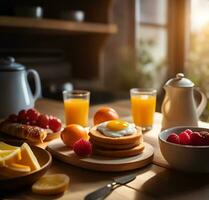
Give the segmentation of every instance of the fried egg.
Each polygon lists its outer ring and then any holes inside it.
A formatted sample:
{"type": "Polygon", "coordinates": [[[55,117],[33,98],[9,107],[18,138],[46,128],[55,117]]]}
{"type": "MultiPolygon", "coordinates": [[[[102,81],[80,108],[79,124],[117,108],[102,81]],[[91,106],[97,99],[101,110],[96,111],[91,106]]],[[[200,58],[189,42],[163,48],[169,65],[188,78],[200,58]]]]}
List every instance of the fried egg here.
{"type": "Polygon", "coordinates": [[[101,123],[102,124],[98,125],[97,130],[104,135],[110,137],[121,137],[123,136],[130,135],[136,132],[136,130],[135,125],[122,120],[110,120],[112,121],[108,121],[101,123]]]}

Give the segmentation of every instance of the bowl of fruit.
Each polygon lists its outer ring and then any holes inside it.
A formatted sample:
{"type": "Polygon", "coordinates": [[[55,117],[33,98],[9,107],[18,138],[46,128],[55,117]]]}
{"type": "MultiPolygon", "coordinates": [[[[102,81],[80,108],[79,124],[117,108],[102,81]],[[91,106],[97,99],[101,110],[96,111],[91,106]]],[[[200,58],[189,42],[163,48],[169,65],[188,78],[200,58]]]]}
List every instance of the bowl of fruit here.
{"type": "Polygon", "coordinates": [[[161,132],[158,137],[159,141],[160,149],[162,154],[171,167],[178,170],[189,171],[187,172],[209,173],[209,159],[207,158],[209,155],[209,128],[194,127],[182,126],[180,127],[175,127],[167,129],[161,132]]]}
{"type": "Polygon", "coordinates": [[[33,183],[46,173],[50,166],[52,161],[52,158],[49,152],[42,148],[25,143],[21,143],[17,142],[7,143],[0,141],[0,187],[1,193],[7,192],[9,191],[18,190],[33,183]]]}

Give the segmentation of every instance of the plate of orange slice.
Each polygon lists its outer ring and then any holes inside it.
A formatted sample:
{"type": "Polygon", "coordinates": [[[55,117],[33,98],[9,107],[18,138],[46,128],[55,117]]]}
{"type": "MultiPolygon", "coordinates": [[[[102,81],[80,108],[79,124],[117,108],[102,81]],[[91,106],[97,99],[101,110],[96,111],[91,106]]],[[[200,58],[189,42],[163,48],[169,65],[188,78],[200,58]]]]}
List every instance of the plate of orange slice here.
{"type": "Polygon", "coordinates": [[[16,190],[24,186],[29,185],[33,183],[37,180],[47,171],[51,164],[52,158],[50,154],[45,150],[39,147],[35,146],[30,146],[26,143],[18,144],[8,144],[4,142],[0,141],[0,187],[2,192],[16,190]]]}

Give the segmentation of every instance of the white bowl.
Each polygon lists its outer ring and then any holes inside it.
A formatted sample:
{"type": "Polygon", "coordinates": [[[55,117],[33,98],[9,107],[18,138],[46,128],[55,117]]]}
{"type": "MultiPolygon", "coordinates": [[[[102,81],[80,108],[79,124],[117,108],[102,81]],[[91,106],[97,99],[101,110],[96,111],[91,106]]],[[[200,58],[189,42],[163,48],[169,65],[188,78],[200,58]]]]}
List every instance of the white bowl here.
{"type": "Polygon", "coordinates": [[[159,139],[160,149],[162,154],[167,161],[170,165],[171,167],[176,169],[190,172],[207,173],[209,172],[209,146],[199,146],[183,145],[167,142],[166,140],[171,133],[175,133],[178,134],[185,130],[186,129],[190,129],[193,131],[205,131],[209,132],[209,129],[197,127],[182,126],[180,127],[175,127],[167,129],[161,132],[158,137],[159,139]]]}

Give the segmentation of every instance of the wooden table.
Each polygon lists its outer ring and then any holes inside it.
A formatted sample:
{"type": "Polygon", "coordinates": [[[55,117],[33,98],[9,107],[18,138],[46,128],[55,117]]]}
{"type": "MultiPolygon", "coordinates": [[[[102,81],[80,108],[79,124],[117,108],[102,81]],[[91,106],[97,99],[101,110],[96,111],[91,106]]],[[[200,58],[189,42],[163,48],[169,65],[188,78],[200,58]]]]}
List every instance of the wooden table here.
{"type": "MultiPolygon", "coordinates": [[[[138,174],[136,179],[126,185],[117,188],[105,199],[124,200],[136,200],[141,199],[145,200],[150,199],[176,199],[180,200],[187,199],[193,200],[198,199],[204,200],[205,199],[209,199],[209,175],[201,175],[189,174],[164,168],[151,163],[149,166],[133,171],[138,174]]],[[[54,159],[52,166],[48,173],[64,173],[70,176],[70,187],[62,196],[41,196],[33,194],[29,189],[16,193],[9,194],[3,198],[6,199],[25,199],[29,200],[34,199],[59,199],[63,200],[66,199],[79,200],[84,198],[88,193],[93,191],[99,187],[103,186],[111,181],[115,177],[131,173],[129,172],[111,173],[109,172],[97,172],[75,167],[54,159]]],[[[62,103],[50,100],[42,99],[37,102],[36,108],[42,112],[55,115],[64,120],[63,109],[62,103]]],[[[130,117],[130,106],[128,101],[119,101],[108,104],[117,110],[121,117],[126,118],[130,117]]],[[[92,106],[90,110],[90,119],[93,115],[93,114],[101,105],[96,106],[92,106]]]]}

